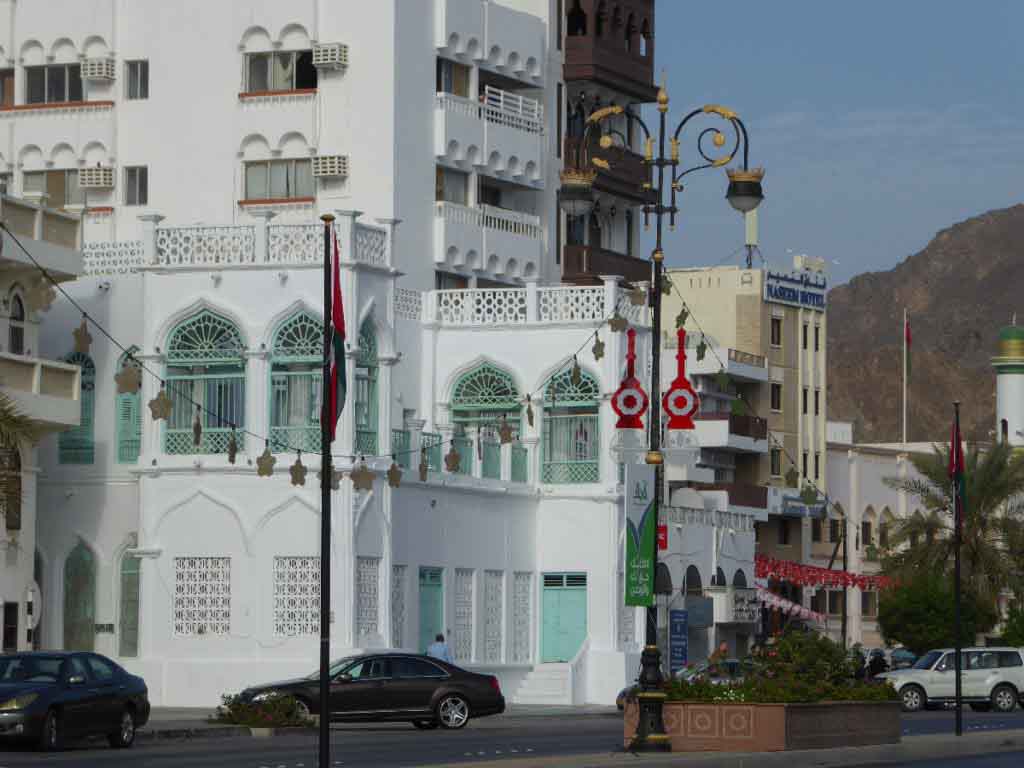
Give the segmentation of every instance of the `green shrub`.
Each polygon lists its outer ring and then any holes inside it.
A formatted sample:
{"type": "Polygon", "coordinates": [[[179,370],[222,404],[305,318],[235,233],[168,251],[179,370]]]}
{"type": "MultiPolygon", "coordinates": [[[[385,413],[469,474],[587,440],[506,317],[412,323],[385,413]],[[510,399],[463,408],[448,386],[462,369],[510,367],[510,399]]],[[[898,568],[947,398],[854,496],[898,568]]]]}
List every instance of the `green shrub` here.
{"type": "Polygon", "coordinates": [[[223,695],[221,704],[217,709],[212,719],[213,722],[254,727],[264,727],[268,728],[281,727],[308,726],[312,724],[312,720],[306,717],[300,711],[295,698],[290,696],[275,696],[256,702],[242,702],[239,696],[223,695]]]}

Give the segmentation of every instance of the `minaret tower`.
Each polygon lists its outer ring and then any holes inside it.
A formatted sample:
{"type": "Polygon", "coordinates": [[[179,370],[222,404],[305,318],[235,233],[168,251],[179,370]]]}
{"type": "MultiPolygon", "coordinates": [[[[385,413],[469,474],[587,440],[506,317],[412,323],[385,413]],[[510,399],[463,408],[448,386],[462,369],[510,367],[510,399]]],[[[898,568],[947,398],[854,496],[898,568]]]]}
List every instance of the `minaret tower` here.
{"type": "Polygon", "coordinates": [[[1002,328],[999,333],[998,355],[991,360],[997,373],[996,435],[998,441],[1007,441],[1014,446],[1024,448],[1024,326],[1017,325],[1015,317],[1013,324],[1002,328]]]}

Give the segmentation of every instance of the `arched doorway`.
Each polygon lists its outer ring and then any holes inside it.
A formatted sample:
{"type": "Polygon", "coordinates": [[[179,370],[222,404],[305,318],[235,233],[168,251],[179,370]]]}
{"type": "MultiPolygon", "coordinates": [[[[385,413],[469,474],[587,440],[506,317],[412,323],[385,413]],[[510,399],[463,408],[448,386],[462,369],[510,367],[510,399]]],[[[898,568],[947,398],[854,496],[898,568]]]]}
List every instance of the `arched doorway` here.
{"type": "Polygon", "coordinates": [[[93,553],[83,541],[79,542],[66,558],[64,570],[63,631],[63,648],[67,650],[94,651],[95,631],[96,561],[93,553]]]}

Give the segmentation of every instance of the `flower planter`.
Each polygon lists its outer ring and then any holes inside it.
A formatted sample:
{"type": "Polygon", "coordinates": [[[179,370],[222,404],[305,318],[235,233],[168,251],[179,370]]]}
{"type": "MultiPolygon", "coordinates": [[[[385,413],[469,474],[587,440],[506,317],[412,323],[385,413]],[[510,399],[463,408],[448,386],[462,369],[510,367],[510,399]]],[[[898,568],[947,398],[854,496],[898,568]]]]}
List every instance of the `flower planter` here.
{"type": "MultiPolygon", "coordinates": [[[[901,739],[899,702],[828,702],[813,704],[756,704],[734,703],[665,702],[663,720],[674,752],[751,752],[797,750],[898,743],[901,739]]],[[[626,701],[624,716],[624,745],[628,747],[635,732],[638,719],[637,702],[626,701]]]]}

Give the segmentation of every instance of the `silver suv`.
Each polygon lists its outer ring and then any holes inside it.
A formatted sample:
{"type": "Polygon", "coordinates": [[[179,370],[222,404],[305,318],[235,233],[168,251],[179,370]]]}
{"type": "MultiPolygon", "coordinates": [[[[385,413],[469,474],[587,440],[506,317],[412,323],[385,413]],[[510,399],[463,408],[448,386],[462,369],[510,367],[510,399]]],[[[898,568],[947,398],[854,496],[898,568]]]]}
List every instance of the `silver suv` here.
{"type": "MultiPolygon", "coordinates": [[[[1011,712],[1019,702],[1024,704],[1024,654],[1021,649],[1006,647],[977,647],[961,649],[961,683],[963,700],[977,711],[995,710],[1001,712],[1011,712]]],[[[910,668],[880,674],[880,678],[889,680],[899,693],[904,711],[913,712],[934,705],[941,705],[955,700],[955,659],[953,649],[930,650],[910,668]]]]}

